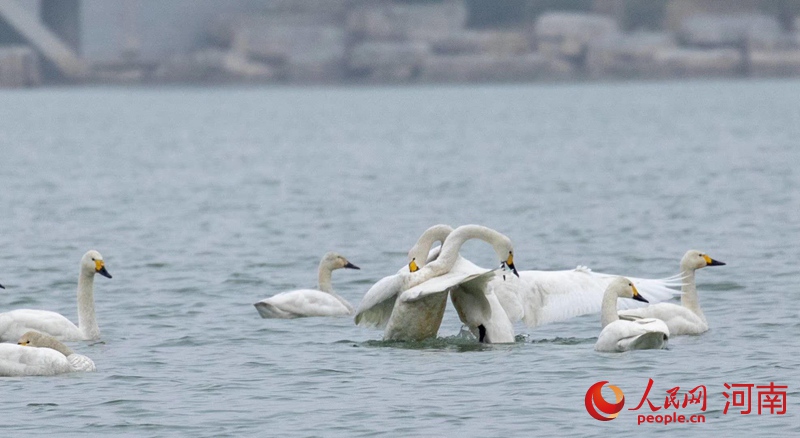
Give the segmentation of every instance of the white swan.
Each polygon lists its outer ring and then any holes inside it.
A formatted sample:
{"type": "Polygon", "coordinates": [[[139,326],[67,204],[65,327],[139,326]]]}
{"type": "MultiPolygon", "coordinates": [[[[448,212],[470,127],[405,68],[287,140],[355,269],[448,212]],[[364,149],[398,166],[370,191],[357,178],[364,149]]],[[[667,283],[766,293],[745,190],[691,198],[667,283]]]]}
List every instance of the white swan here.
{"type": "Polygon", "coordinates": [[[647,302],[639,293],[631,281],[623,277],[616,277],[609,285],[604,294],[601,313],[601,323],[603,328],[595,345],[595,350],[602,352],[619,352],[642,349],[661,349],[666,347],[670,332],[666,324],[661,320],[649,318],[632,321],[618,319],[617,304],[618,298],[632,298],[640,301],[647,302]]]}
{"type": "Polygon", "coordinates": [[[17,344],[0,343],[0,376],[43,376],[82,371],[86,372],[95,371],[96,367],[93,361],[87,357],[76,353],[54,338],[34,331],[24,333],[17,344]]]}
{"type": "Polygon", "coordinates": [[[344,268],[353,269],[360,269],[342,256],[333,252],[329,252],[323,256],[318,269],[318,284],[319,290],[307,289],[294,290],[277,294],[254,304],[262,318],[279,318],[286,319],[302,317],[325,316],[346,316],[352,314],[353,308],[345,299],[332,291],[331,276],[333,270],[344,268]]]}
{"type": "Polygon", "coordinates": [[[409,262],[399,269],[397,273],[383,278],[373,285],[363,297],[356,311],[355,318],[356,325],[384,329],[389,320],[396,300],[400,292],[404,274],[417,271],[420,265],[424,266],[427,261],[429,251],[434,255],[432,261],[438,253],[439,247],[434,250],[430,250],[434,243],[443,242],[453,230],[451,226],[439,224],[428,228],[421,236],[409,252],[409,262]]]}
{"type": "Polygon", "coordinates": [[[695,270],[710,266],[718,266],[725,265],[725,263],[715,260],[706,254],[696,250],[690,250],[682,257],[680,265],[683,277],[681,301],[681,305],[669,303],[661,303],[637,309],[624,310],[619,312],[620,317],[625,319],[644,318],[655,318],[665,321],[672,335],[696,335],[706,332],[709,328],[705,317],[700,307],[695,280],[695,270]]]}
{"type": "Polygon", "coordinates": [[[52,311],[24,309],[15,310],[0,314],[0,341],[13,341],[18,339],[27,332],[33,330],[52,336],[61,341],[94,340],[99,339],[100,332],[96,318],[93,293],[94,274],[98,273],[108,278],[113,278],[106,269],[102,255],[94,250],[89,250],[81,259],[77,293],[78,315],[79,324],[77,326],[60,314],[52,311]]]}
{"type": "MultiPolygon", "coordinates": [[[[454,230],[445,241],[437,259],[414,272],[402,273],[383,278],[367,292],[356,316],[356,323],[360,325],[380,325],[383,309],[373,312],[377,305],[392,297],[398,296],[385,327],[384,340],[420,340],[435,337],[441,323],[448,293],[452,287],[463,286],[456,293],[464,298],[456,306],[462,321],[485,342],[513,342],[513,326],[509,341],[507,337],[485,332],[481,333],[480,324],[489,323],[487,318],[491,319],[491,304],[487,297],[485,283],[495,276],[495,271],[476,267],[459,256],[458,251],[465,241],[474,238],[481,239],[492,245],[501,261],[501,267],[510,269],[517,274],[513,262],[513,246],[507,237],[491,229],[477,225],[465,225],[454,230]]],[[[411,260],[410,270],[415,270],[415,260],[411,260]]],[[[487,330],[495,325],[484,325],[483,330],[487,330]]]]}

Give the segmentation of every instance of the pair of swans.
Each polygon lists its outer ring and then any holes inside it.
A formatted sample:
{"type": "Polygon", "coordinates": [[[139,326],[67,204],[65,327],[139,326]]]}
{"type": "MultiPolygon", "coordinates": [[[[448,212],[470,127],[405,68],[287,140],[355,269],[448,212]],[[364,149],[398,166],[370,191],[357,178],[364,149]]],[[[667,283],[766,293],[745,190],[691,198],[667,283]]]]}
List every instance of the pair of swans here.
{"type": "Polygon", "coordinates": [[[353,308],[345,299],[334,292],[332,287],[331,278],[333,270],[345,268],[350,269],[361,269],[351,263],[344,257],[333,252],[329,252],[323,256],[318,269],[318,290],[310,289],[303,289],[290,291],[277,294],[253,304],[262,318],[275,318],[288,319],[302,317],[325,316],[348,316],[352,314],[353,308]]]}
{"type": "Polygon", "coordinates": [[[74,372],[86,372],[95,371],[95,364],[90,358],[76,353],[53,337],[33,331],[29,331],[21,336],[17,344],[0,343],[0,376],[46,376],[74,372]]]}
{"type": "Polygon", "coordinates": [[[94,294],[94,276],[99,274],[108,278],[113,278],[106,269],[104,260],[101,254],[94,250],[90,250],[81,258],[77,296],[78,314],[79,322],[77,326],[65,317],[58,313],[44,310],[20,309],[0,314],[0,341],[11,342],[18,340],[24,334],[31,330],[52,336],[61,341],[96,340],[101,336],[95,313],[94,294]]]}
{"type": "Polygon", "coordinates": [[[462,322],[483,343],[510,343],[515,341],[513,324],[500,300],[489,285],[493,280],[512,276],[505,273],[499,277],[496,271],[478,267],[459,255],[460,248],[467,240],[476,239],[483,240],[492,246],[500,262],[500,269],[510,269],[514,275],[519,275],[513,262],[513,246],[510,239],[497,231],[478,225],[464,225],[454,230],[446,225],[438,225],[427,229],[409,252],[409,265],[394,275],[385,277],[371,287],[362,300],[354,318],[357,325],[384,328],[384,340],[417,341],[435,337],[441,324],[448,294],[462,322]],[[430,251],[432,245],[439,240],[443,242],[438,251],[430,251]]]}
{"type": "MultiPolygon", "coordinates": [[[[409,267],[401,269],[397,274],[383,278],[368,291],[356,312],[355,320],[357,325],[384,329],[384,339],[401,340],[418,340],[436,336],[446,302],[446,287],[457,287],[450,297],[462,321],[483,342],[502,342],[492,339],[490,325],[494,327],[495,339],[513,342],[513,322],[521,320],[531,327],[600,311],[605,291],[616,276],[607,274],[595,273],[584,267],[561,271],[514,271],[518,278],[479,268],[457,255],[461,245],[471,237],[491,243],[501,258],[512,251],[506,237],[488,228],[470,225],[459,228],[461,236],[448,243],[457,233],[448,225],[437,225],[426,230],[409,252],[409,267]],[[417,267],[430,260],[439,265],[436,273],[429,271],[425,278],[418,278],[415,283],[410,276],[417,267]],[[436,241],[445,241],[441,247],[430,250],[436,241]],[[450,254],[443,256],[448,247],[450,254]]],[[[681,276],[676,276],[664,279],[630,278],[652,302],[663,301],[675,295],[673,287],[680,284],[681,276]]],[[[621,301],[622,308],[630,305],[621,301]]]]}
{"type": "Polygon", "coordinates": [[[616,352],[637,349],[656,349],[665,348],[669,335],[698,335],[708,330],[708,323],[700,307],[695,280],[695,270],[710,266],[721,266],[726,264],[716,260],[698,250],[688,250],[681,260],[682,289],[681,304],[661,303],[636,309],[624,310],[617,313],[616,306],[616,298],[631,298],[645,302],[629,279],[620,277],[614,280],[604,295],[601,321],[603,329],[595,346],[596,351],[616,352]]]}

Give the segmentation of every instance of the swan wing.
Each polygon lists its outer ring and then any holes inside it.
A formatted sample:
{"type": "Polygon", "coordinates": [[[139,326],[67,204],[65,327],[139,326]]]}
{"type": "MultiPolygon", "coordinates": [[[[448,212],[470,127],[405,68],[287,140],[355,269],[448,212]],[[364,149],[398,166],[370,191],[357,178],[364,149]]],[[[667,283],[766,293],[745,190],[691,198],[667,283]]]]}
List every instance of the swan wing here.
{"type": "Polygon", "coordinates": [[[61,341],[81,340],[85,339],[78,327],[61,314],[55,312],[43,310],[20,309],[0,314],[0,341],[7,342],[15,342],[25,333],[32,330],[52,336],[61,341]]]}
{"type": "Polygon", "coordinates": [[[664,322],[656,319],[649,318],[635,321],[618,320],[607,325],[601,332],[595,347],[597,351],[619,352],[637,349],[653,349],[664,348],[669,335],[669,330],[664,322]]]}
{"type": "Polygon", "coordinates": [[[430,295],[444,292],[453,287],[476,279],[483,276],[489,277],[485,282],[494,277],[495,273],[491,270],[479,270],[472,272],[450,272],[445,274],[428,280],[402,293],[399,299],[405,302],[413,302],[424,298],[430,295]]]}
{"type": "Polygon", "coordinates": [[[379,328],[384,329],[389,320],[396,300],[403,289],[404,281],[402,275],[392,275],[383,278],[377,282],[370,288],[362,299],[355,313],[355,324],[361,326],[379,328]]]}
{"type": "Polygon", "coordinates": [[[83,355],[77,354],[72,354],[66,358],[73,371],[80,372],[92,372],[96,370],[94,362],[88,357],[83,355]]]}
{"type": "MultiPolygon", "coordinates": [[[[603,294],[608,285],[617,276],[595,273],[585,267],[572,270],[556,271],[521,271],[519,280],[508,276],[504,282],[499,277],[492,282],[492,287],[512,320],[517,320],[520,312],[514,308],[521,308],[522,320],[530,327],[535,327],[543,324],[565,320],[581,315],[600,312],[603,294]]],[[[670,279],[658,280],[634,278],[628,277],[633,281],[640,293],[653,303],[667,299],[681,292],[670,288],[675,282],[670,279]]],[[[617,300],[621,302],[634,300],[617,300]]]]}
{"type": "Polygon", "coordinates": [[[307,289],[301,289],[281,293],[254,304],[261,314],[263,309],[275,310],[277,316],[267,316],[267,317],[290,318],[317,316],[330,316],[349,315],[350,311],[338,298],[331,294],[319,290],[307,289]]]}
{"type": "Polygon", "coordinates": [[[52,375],[70,372],[72,369],[66,357],[62,354],[54,350],[47,348],[39,348],[5,343],[7,344],[0,344],[0,376],[22,376],[45,375],[52,375]]]}

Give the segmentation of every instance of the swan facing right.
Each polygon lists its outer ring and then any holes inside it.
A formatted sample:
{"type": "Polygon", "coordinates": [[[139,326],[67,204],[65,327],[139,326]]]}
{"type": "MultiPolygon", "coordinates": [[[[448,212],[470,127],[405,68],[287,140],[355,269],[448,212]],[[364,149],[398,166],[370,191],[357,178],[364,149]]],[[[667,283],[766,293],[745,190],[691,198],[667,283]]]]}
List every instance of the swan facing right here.
{"type": "Polygon", "coordinates": [[[350,269],[361,269],[348,261],[345,257],[333,252],[329,252],[324,255],[319,265],[318,272],[318,290],[310,289],[301,289],[280,293],[255,303],[254,305],[262,318],[293,319],[291,318],[322,316],[348,316],[352,314],[353,308],[345,299],[334,292],[332,287],[331,278],[332,271],[343,268],[350,269]]]}
{"type": "Polygon", "coordinates": [[[601,323],[603,328],[595,345],[595,350],[602,352],[620,352],[643,349],[661,349],[666,347],[670,333],[668,327],[663,321],[653,318],[639,319],[632,321],[620,319],[617,313],[617,298],[631,298],[638,301],[647,302],[638,292],[635,286],[629,279],[622,277],[615,277],[604,292],[601,314],[601,323]]]}
{"type": "Polygon", "coordinates": [[[33,331],[30,331],[22,335],[17,344],[0,343],[0,376],[47,376],[72,372],[90,372],[96,369],[94,362],[86,356],[74,353],[71,349],[51,336],[33,331]]]}
{"type": "Polygon", "coordinates": [[[90,250],[81,257],[77,295],[78,325],[73,324],[70,320],[58,313],[44,310],[20,309],[0,314],[0,341],[7,342],[15,341],[28,331],[33,330],[50,335],[61,341],[96,340],[101,336],[95,313],[94,292],[94,278],[97,273],[108,278],[112,278],[105,266],[103,256],[95,250],[90,250]]]}

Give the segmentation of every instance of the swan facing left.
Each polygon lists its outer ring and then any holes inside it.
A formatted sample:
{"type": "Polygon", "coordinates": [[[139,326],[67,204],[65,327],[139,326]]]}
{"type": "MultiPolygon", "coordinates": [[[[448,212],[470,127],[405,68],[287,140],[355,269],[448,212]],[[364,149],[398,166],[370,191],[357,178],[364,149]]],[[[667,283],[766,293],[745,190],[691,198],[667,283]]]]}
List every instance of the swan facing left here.
{"type": "Polygon", "coordinates": [[[103,256],[95,250],[90,250],[81,257],[77,294],[78,320],[77,326],[65,317],[55,312],[42,310],[20,309],[0,314],[0,341],[7,342],[12,342],[18,339],[27,332],[32,330],[52,336],[61,341],[96,340],[101,336],[95,313],[94,294],[94,278],[96,273],[108,278],[112,278],[105,266],[103,256]]]}
{"type": "Polygon", "coordinates": [[[76,353],[53,337],[33,331],[30,331],[22,335],[17,344],[0,343],[0,376],[46,376],[74,372],[88,372],[96,370],[95,364],[90,358],[76,353]]]}
{"type": "Polygon", "coordinates": [[[615,277],[604,292],[601,314],[601,323],[603,328],[595,345],[595,350],[602,352],[622,352],[630,350],[649,349],[661,349],[666,347],[670,333],[668,327],[663,321],[652,318],[639,319],[632,321],[620,319],[617,313],[617,298],[631,298],[638,301],[647,302],[638,292],[636,288],[630,280],[624,277],[615,277]]]}
{"type": "Polygon", "coordinates": [[[361,269],[348,261],[345,257],[333,252],[329,252],[323,256],[318,269],[318,290],[310,289],[303,289],[283,292],[253,304],[262,318],[272,318],[287,319],[303,317],[326,316],[348,316],[352,314],[353,308],[345,299],[334,292],[332,288],[331,277],[332,271],[338,269],[361,269]]]}

